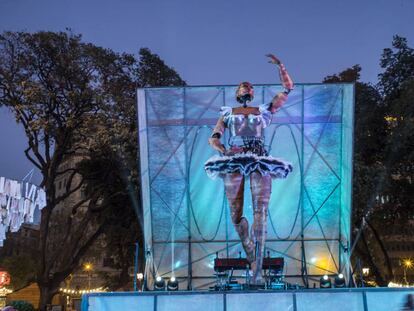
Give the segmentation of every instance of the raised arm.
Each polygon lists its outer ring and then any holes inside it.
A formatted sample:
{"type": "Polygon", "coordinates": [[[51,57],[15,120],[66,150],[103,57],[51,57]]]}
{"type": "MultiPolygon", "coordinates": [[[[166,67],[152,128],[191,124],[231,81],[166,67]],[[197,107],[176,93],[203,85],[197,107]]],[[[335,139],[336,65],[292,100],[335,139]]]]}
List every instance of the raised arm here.
{"type": "Polygon", "coordinates": [[[225,117],[221,116],[218,121],[215,127],[211,136],[208,140],[209,144],[213,147],[212,148],[224,154],[226,150],[223,144],[221,143],[220,138],[223,136],[225,128],[224,118],[225,117]]]}
{"type": "Polygon", "coordinates": [[[288,95],[293,88],[294,86],[293,82],[288,73],[285,67],[277,57],[271,54],[267,54],[266,56],[270,58],[269,62],[278,66],[280,78],[284,89],[283,91],[275,95],[270,104],[269,103],[269,108],[268,108],[271,113],[275,113],[286,101],[288,97],[288,95]]]}

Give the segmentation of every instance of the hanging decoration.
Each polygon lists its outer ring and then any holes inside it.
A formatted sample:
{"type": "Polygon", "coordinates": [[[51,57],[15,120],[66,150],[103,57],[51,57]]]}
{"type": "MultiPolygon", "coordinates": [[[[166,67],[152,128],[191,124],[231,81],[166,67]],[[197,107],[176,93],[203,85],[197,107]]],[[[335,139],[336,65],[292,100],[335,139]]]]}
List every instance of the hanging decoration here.
{"type": "Polygon", "coordinates": [[[34,223],[34,214],[36,209],[41,210],[46,206],[46,195],[44,190],[28,182],[21,182],[3,177],[0,177],[0,247],[3,246],[3,241],[5,240],[7,231],[16,232],[18,231],[23,223],[34,223]]]}

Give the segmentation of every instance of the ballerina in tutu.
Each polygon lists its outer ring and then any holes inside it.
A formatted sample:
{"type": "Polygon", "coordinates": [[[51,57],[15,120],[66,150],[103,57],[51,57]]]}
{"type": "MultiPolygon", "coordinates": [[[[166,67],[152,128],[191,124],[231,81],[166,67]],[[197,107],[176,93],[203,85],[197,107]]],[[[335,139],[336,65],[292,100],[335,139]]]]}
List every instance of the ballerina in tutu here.
{"type": "Polygon", "coordinates": [[[280,60],[272,54],[268,54],[271,63],[277,65],[284,90],[276,95],[269,104],[253,107],[246,104],[253,100],[254,95],[253,86],[248,82],[241,82],[236,91],[236,99],[242,106],[237,108],[221,107],[221,115],[209,140],[209,144],[216,150],[220,152],[221,156],[214,156],[205,163],[205,169],[209,177],[214,178],[218,176],[223,178],[227,197],[231,211],[232,221],[240,238],[253,273],[252,284],[260,284],[262,280],[261,274],[266,236],[268,207],[271,191],[271,178],[285,178],[292,170],[292,166],[285,161],[269,156],[264,146],[264,129],[270,125],[272,116],[286,101],[289,93],[293,88],[293,82],[280,60]],[[245,176],[249,176],[251,189],[254,218],[250,235],[248,221],[243,215],[243,206],[245,176]],[[229,146],[227,150],[220,140],[227,128],[230,134],[229,146]]]}

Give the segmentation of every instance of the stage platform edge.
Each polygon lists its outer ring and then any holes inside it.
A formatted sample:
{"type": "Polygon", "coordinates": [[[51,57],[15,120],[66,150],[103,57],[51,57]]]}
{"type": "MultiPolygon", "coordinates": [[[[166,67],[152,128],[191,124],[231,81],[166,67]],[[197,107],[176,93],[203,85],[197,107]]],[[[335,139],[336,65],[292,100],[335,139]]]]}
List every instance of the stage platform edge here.
{"type": "Polygon", "coordinates": [[[151,311],[181,311],[192,310],[215,311],[249,311],[258,310],[263,311],[267,310],[278,311],[311,311],[315,310],[322,311],[326,310],[345,311],[401,311],[409,295],[414,295],[414,288],[346,288],[344,289],[316,289],[281,291],[282,290],[272,291],[268,290],[264,291],[194,291],[160,292],[151,291],[145,292],[118,292],[85,294],[82,298],[82,311],[111,311],[128,310],[151,311]]]}

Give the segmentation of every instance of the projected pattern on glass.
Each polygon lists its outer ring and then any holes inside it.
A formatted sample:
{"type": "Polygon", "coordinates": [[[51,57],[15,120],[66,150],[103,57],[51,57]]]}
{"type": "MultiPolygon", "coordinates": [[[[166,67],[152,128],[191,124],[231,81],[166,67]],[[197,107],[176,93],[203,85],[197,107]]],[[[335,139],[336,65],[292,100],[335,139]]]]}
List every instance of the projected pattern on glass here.
{"type": "MultiPolygon", "coordinates": [[[[232,225],[221,179],[212,180],[207,177],[203,168],[204,162],[216,152],[206,143],[218,118],[220,106],[234,107],[238,105],[234,97],[236,86],[210,86],[202,87],[138,89],[138,101],[141,174],[146,248],[151,251],[158,274],[166,276],[175,275],[181,281],[180,288],[206,288],[214,283],[213,261],[216,255],[235,257],[243,250],[232,225]]],[[[292,163],[293,171],[286,180],[274,180],[269,208],[267,249],[271,256],[283,256],[285,260],[285,273],[287,281],[304,283],[319,279],[318,275],[347,272],[350,229],[353,122],[353,84],[300,84],[292,91],[287,102],[281,110],[274,115],[271,126],[266,129],[266,145],[272,156],[282,158],[292,163]]],[[[277,85],[255,85],[255,97],[251,105],[256,106],[269,102],[282,87],[277,85]]],[[[245,215],[252,224],[252,215],[250,191],[245,192],[245,215]]],[[[223,141],[228,142],[226,134],[223,141]]]]}

